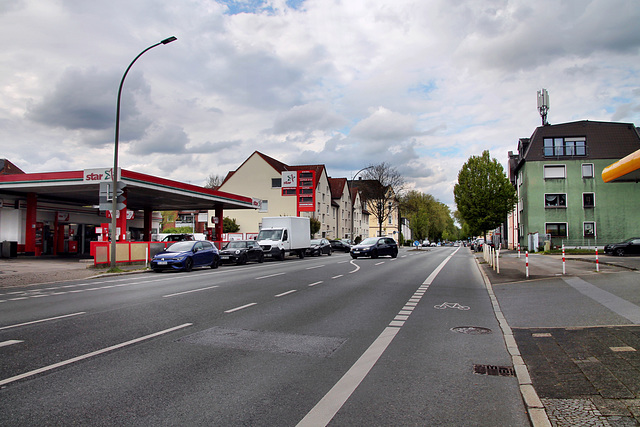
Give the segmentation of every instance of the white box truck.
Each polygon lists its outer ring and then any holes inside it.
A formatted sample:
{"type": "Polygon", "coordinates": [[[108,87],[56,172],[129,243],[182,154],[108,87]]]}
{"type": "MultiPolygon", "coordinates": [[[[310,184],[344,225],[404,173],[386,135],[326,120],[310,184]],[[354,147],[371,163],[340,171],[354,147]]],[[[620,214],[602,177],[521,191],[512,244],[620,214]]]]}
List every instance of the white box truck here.
{"type": "Polygon", "coordinates": [[[300,258],[304,258],[305,252],[310,246],[310,222],[309,218],[303,217],[281,216],[283,217],[264,217],[262,220],[262,226],[256,239],[262,248],[266,258],[272,258],[283,260],[286,254],[295,254],[300,258]]]}

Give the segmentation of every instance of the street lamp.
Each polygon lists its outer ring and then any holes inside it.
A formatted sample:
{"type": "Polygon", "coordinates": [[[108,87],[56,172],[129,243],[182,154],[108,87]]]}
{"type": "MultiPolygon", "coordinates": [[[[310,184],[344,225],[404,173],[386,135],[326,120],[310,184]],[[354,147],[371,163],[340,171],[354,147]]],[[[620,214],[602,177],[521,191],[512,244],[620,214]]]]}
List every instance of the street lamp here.
{"type": "MultiPolygon", "coordinates": [[[[354,242],[355,244],[354,231],[354,221],[355,207],[352,200],[351,207],[351,228],[350,239],[353,245],[354,242]]],[[[355,181],[356,177],[362,172],[369,169],[373,168],[373,166],[369,166],[364,168],[363,168],[354,174],[352,178],[352,182],[355,181]]],[[[350,199],[351,198],[351,194],[349,194],[350,199]]]]}
{"type": "Polygon", "coordinates": [[[117,101],[115,132],[114,163],[112,174],[112,188],[111,231],[111,266],[113,269],[116,265],[116,254],[117,208],[117,200],[118,164],[119,125],[120,114],[121,96],[123,85],[126,77],[133,64],[145,53],[151,49],[160,45],[165,45],[178,39],[174,36],[171,36],[147,48],[137,55],[129,65],[126,70],[121,80],[118,92],[117,101]]]}

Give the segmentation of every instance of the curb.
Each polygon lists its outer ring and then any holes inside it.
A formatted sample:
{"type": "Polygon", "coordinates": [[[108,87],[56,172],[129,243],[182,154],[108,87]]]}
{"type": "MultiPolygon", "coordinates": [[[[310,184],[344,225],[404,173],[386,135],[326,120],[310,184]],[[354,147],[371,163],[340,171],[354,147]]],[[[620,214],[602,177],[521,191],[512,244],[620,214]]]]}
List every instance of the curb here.
{"type": "Polygon", "coordinates": [[[512,358],[514,368],[522,397],[526,407],[529,418],[533,427],[550,427],[552,426],[545,410],[545,408],[533,386],[531,378],[527,367],[522,358],[511,329],[507,321],[502,312],[497,299],[494,293],[490,280],[479,263],[477,257],[474,257],[477,266],[482,276],[490,298],[496,318],[499,323],[507,349],[512,358]]]}

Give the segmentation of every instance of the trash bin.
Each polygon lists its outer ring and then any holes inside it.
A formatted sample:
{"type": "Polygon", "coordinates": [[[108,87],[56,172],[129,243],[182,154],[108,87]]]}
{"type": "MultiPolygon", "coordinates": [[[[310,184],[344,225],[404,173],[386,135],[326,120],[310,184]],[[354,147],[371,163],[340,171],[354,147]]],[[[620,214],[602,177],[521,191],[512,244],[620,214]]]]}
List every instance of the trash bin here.
{"type": "Polygon", "coordinates": [[[13,258],[17,257],[17,242],[11,241],[3,241],[1,245],[1,256],[4,258],[13,258]]]}

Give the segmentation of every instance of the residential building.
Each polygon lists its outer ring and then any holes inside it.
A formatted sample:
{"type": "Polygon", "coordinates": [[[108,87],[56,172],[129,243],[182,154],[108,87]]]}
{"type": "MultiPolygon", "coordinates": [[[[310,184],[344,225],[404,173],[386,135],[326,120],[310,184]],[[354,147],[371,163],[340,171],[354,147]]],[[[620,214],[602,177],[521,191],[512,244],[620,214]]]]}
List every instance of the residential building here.
{"type": "Polygon", "coordinates": [[[637,128],[631,123],[579,121],[562,124],[539,126],[529,138],[520,138],[517,153],[509,152],[510,178],[516,188],[518,196],[517,207],[507,221],[510,227],[509,233],[522,247],[533,251],[543,246],[546,240],[553,246],[585,247],[604,244],[640,235],[640,187],[634,182],[615,182],[605,184],[601,177],[602,171],[615,160],[625,157],[640,148],[640,135],[637,128]]]}
{"type": "MultiPolygon", "coordinates": [[[[226,210],[226,215],[235,219],[242,233],[258,233],[263,217],[272,216],[304,216],[317,219],[321,224],[319,236],[332,239],[347,238],[351,235],[351,224],[354,213],[354,201],[359,202],[359,196],[354,197],[345,178],[330,178],[324,165],[304,165],[290,166],[256,150],[239,168],[228,173],[218,191],[247,195],[253,198],[258,210],[249,212],[226,210]]],[[[368,225],[368,215],[361,207],[355,206],[359,218],[366,218],[368,225]]]]}

